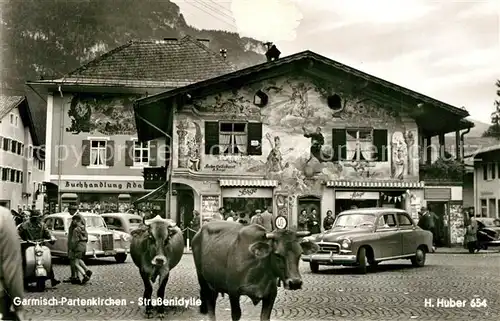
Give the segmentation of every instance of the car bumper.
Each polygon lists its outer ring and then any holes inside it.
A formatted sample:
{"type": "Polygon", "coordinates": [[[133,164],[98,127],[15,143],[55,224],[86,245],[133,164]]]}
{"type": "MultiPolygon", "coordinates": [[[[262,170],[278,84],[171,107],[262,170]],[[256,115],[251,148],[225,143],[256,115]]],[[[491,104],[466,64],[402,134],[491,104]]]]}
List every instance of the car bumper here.
{"type": "Polygon", "coordinates": [[[496,241],[490,241],[485,243],[489,246],[495,247],[496,246],[500,246],[500,240],[494,240],[496,241]]]}
{"type": "Polygon", "coordinates": [[[86,252],[86,256],[89,257],[103,257],[114,256],[117,254],[129,254],[130,250],[127,248],[115,248],[117,249],[106,251],[94,249],[86,252]]]}
{"type": "Polygon", "coordinates": [[[357,263],[357,256],[350,254],[333,254],[322,253],[318,254],[314,254],[307,256],[303,256],[302,259],[304,262],[308,262],[320,264],[325,265],[353,265],[357,263]]]}

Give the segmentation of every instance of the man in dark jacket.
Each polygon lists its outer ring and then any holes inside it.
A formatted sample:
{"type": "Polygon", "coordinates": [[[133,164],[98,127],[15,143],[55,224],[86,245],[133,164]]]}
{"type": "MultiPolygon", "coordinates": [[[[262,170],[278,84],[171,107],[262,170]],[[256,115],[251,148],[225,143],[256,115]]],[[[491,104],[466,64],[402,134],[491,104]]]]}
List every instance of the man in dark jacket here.
{"type": "Polygon", "coordinates": [[[419,220],[418,225],[420,227],[425,230],[430,231],[433,235],[433,239],[434,247],[438,238],[436,224],[437,226],[438,216],[433,212],[429,211],[426,207],[422,207],[421,212],[422,210],[422,214],[419,220]]]}
{"type": "MultiPolygon", "coordinates": [[[[73,234],[74,224],[70,224],[70,226],[68,230],[68,242],[67,246],[68,250],[68,256],[70,263],[71,274],[70,278],[63,280],[63,282],[68,283],[77,284],[81,284],[81,282],[79,278],[78,279],[78,274],[74,257],[74,253],[68,249],[72,248],[70,246],[70,242],[73,238],[73,234]]],[[[70,204],[68,208],[68,211],[71,216],[73,216],[78,212],[78,208],[76,204],[70,204]]]]}
{"type": "MultiPolygon", "coordinates": [[[[36,210],[31,210],[29,220],[25,222],[19,226],[18,231],[20,238],[24,241],[29,241],[44,240],[51,239],[53,244],[55,239],[51,234],[47,227],[40,221],[42,217],[40,212],[36,210]]],[[[21,247],[22,251],[22,255],[23,269],[24,270],[26,266],[26,256],[25,258],[26,249],[34,245],[28,243],[24,243],[21,247]]],[[[61,282],[55,278],[53,269],[50,270],[48,277],[50,278],[52,287],[54,287],[61,282]]]]}

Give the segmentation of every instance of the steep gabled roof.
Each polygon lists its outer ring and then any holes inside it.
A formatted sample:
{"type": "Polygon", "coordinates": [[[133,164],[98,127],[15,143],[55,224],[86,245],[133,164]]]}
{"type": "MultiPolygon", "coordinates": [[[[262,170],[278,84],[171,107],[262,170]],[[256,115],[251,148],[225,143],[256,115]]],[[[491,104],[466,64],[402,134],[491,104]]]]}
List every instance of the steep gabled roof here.
{"type": "Polygon", "coordinates": [[[33,119],[27,98],[24,96],[12,96],[0,95],[0,120],[2,119],[9,113],[16,108],[18,108],[20,116],[24,126],[29,128],[32,140],[34,146],[40,146],[40,141],[38,138],[33,121],[33,119]]]}
{"type": "Polygon", "coordinates": [[[90,80],[102,79],[111,80],[162,81],[185,83],[191,83],[215,77],[234,71],[233,67],[217,53],[210,50],[201,40],[197,40],[189,36],[179,39],[166,39],[159,41],[131,41],[110,51],[69,73],[65,78],[70,79],[79,79],[83,82],[90,80]]]}

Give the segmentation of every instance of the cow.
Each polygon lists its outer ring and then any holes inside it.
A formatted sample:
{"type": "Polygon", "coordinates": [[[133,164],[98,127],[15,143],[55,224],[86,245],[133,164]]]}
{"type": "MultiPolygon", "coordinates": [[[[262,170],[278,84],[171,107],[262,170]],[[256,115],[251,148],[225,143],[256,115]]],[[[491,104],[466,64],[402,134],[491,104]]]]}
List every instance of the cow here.
{"type": "MultiPolygon", "coordinates": [[[[175,222],[169,219],[164,219],[158,215],[155,217],[144,221],[144,225],[137,229],[131,232],[132,237],[130,249],[130,253],[134,263],[138,267],[144,284],[143,303],[145,310],[146,316],[151,317],[154,304],[153,305],[151,300],[153,289],[153,285],[158,278],[159,287],[157,293],[157,298],[164,299],[165,290],[171,270],[179,263],[184,252],[184,240],[181,230],[177,227],[175,222]]],[[[162,305],[156,305],[158,314],[162,317],[166,306],[162,305]]]]}
{"type": "Polygon", "coordinates": [[[247,295],[256,306],[262,300],[261,320],[269,320],[276,297],[279,283],[283,283],[285,289],[294,290],[301,289],[302,281],[298,266],[301,254],[308,255],[317,252],[319,246],[309,241],[299,240],[310,232],[298,232],[287,230],[277,230],[267,233],[265,228],[257,224],[245,226],[237,223],[225,221],[213,221],[204,225],[194,237],[191,244],[200,290],[200,314],[207,314],[211,320],[215,320],[215,310],[218,294],[228,294],[230,300],[232,320],[237,321],[241,319],[240,296],[247,295]]]}

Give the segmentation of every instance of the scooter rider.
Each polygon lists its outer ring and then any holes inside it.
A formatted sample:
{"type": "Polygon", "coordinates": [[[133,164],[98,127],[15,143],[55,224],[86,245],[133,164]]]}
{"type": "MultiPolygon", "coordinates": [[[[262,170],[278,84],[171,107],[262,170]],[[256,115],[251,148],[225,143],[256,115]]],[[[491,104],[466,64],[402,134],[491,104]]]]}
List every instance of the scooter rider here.
{"type": "MultiPolygon", "coordinates": [[[[23,241],[31,241],[48,239],[52,239],[51,244],[55,241],[50,232],[46,227],[41,221],[41,213],[37,210],[29,210],[29,220],[25,222],[19,226],[18,231],[19,235],[23,241]]],[[[22,251],[23,267],[23,271],[26,266],[26,259],[25,254],[27,248],[34,245],[27,243],[23,243],[21,247],[22,251]]],[[[54,287],[60,283],[60,281],[56,279],[52,268],[48,276],[50,278],[52,287],[54,287]]]]}

